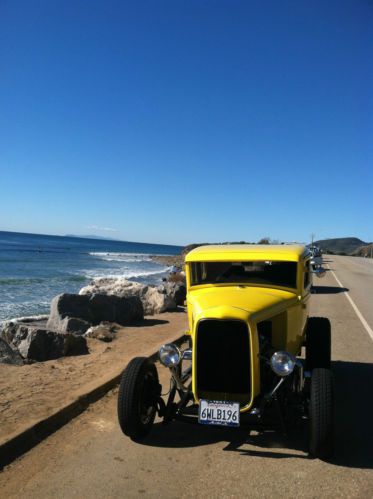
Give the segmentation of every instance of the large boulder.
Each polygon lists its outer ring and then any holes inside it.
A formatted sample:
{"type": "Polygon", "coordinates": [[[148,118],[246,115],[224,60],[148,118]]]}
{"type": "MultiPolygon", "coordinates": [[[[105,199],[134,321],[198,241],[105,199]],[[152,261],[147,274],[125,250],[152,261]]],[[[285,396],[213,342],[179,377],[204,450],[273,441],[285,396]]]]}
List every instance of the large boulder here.
{"type": "Polygon", "coordinates": [[[134,321],[143,319],[144,314],[143,306],[140,299],[134,296],[128,297],[121,297],[113,295],[99,294],[62,294],[55,297],[52,301],[50,315],[47,324],[47,329],[63,333],[73,332],[76,334],[84,334],[92,325],[96,325],[103,321],[115,322],[121,325],[126,325],[134,321]]]}
{"type": "Polygon", "coordinates": [[[159,292],[165,294],[172,299],[176,306],[183,305],[185,301],[186,297],[186,286],[184,282],[165,282],[157,288],[159,292]]]}
{"type": "Polygon", "coordinates": [[[59,323],[56,320],[56,315],[53,319],[54,322],[48,322],[49,329],[57,331],[61,333],[70,333],[78,335],[84,334],[91,325],[91,323],[82,319],[74,317],[69,317],[67,316],[61,319],[59,323]]]}
{"type": "MultiPolygon", "coordinates": [[[[1,332],[1,341],[8,345],[8,357],[13,350],[14,354],[13,359],[18,362],[23,359],[42,361],[56,359],[63,356],[75,355],[79,355],[88,353],[87,343],[86,338],[69,333],[64,334],[53,331],[47,329],[36,322],[19,322],[12,320],[4,323],[1,332]]],[[[3,344],[4,352],[6,348],[3,344]]]]}
{"type": "Polygon", "coordinates": [[[34,316],[32,317],[22,317],[8,320],[3,322],[0,328],[0,336],[4,341],[10,345],[17,347],[18,343],[22,340],[27,336],[29,327],[42,329],[46,329],[46,325],[48,316],[34,316]]]}
{"type": "MultiPolygon", "coordinates": [[[[116,296],[120,298],[136,298],[140,299],[142,304],[145,316],[164,312],[168,310],[172,310],[176,308],[174,297],[168,294],[165,288],[159,289],[155,286],[145,285],[137,282],[131,281],[121,277],[116,278],[96,278],[87,286],[81,289],[79,293],[82,296],[90,295],[92,296],[97,295],[116,296]]],[[[120,323],[117,319],[116,322],[120,323]]]]}
{"type": "Polygon", "coordinates": [[[18,350],[23,358],[38,361],[44,361],[56,359],[64,356],[88,354],[87,342],[84,337],[68,333],[63,334],[47,330],[30,328],[25,339],[18,344],[18,350]]]}
{"type": "Polygon", "coordinates": [[[90,326],[93,319],[89,305],[89,297],[66,293],[55,296],[51,302],[50,315],[47,324],[47,329],[64,333],[72,332],[72,327],[75,326],[78,333],[83,334],[90,326]]]}
{"type": "Polygon", "coordinates": [[[18,322],[17,320],[13,320],[4,322],[1,330],[0,337],[13,348],[18,348],[19,343],[25,339],[28,335],[29,325],[22,322],[18,322]]]}

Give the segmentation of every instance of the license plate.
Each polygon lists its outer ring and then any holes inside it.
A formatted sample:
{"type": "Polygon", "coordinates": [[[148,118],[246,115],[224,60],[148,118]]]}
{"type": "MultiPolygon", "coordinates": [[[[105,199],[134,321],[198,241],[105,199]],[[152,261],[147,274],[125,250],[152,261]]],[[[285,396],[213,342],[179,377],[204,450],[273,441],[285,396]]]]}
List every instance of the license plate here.
{"type": "Polygon", "coordinates": [[[214,401],[204,400],[200,400],[198,421],[202,424],[230,426],[239,426],[240,411],[239,410],[239,403],[233,402],[214,401]]]}

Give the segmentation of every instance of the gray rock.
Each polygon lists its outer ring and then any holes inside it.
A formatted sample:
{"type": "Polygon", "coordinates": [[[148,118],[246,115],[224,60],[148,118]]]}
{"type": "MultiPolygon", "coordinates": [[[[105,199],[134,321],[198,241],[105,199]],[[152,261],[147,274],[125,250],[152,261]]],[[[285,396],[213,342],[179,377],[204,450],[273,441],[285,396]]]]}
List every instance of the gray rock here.
{"type": "Polygon", "coordinates": [[[50,315],[47,324],[47,330],[66,332],[67,324],[62,320],[67,317],[76,318],[85,321],[90,324],[93,319],[89,305],[89,297],[65,293],[66,294],[61,294],[54,297],[51,303],[50,315]]]}
{"type": "Polygon", "coordinates": [[[0,338],[0,363],[10,364],[15,365],[23,365],[23,361],[22,358],[18,352],[14,350],[8,345],[6,341],[0,338]]]}
{"type": "Polygon", "coordinates": [[[136,296],[122,297],[116,297],[112,296],[111,298],[116,299],[117,306],[116,304],[115,322],[121,325],[125,325],[137,320],[142,320],[144,317],[144,309],[143,304],[140,298],[136,296]]]}
{"type": "MultiPolygon", "coordinates": [[[[144,315],[150,315],[164,312],[176,308],[176,304],[173,297],[167,293],[165,289],[160,290],[155,286],[146,285],[120,277],[118,278],[99,278],[95,279],[87,286],[81,289],[79,295],[99,295],[116,296],[122,298],[139,298],[142,304],[144,315]]],[[[133,305],[137,302],[132,301],[133,305]]]]}
{"type": "Polygon", "coordinates": [[[58,333],[71,333],[79,335],[84,334],[88,330],[91,325],[91,323],[81,319],[73,317],[64,317],[61,321],[58,327],[58,333]]]}
{"type": "Polygon", "coordinates": [[[8,321],[3,324],[0,336],[6,342],[10,345],[14,347],[18,347],[18,344],[28,336],[28,330],[29,326],[22,323],[17,322],[14,320],[8,321]]]}
{"type": "Polygon", "coordinates": [[[79,334],[84,334],[92,325],[96,325],[103,321],[115,322],[122,325],[126,325],[134,321],[143,319],[144,313],[143,306],[139,297],[119,297],[114,295],[96,294],[76,295],[78,294],[63,294],[57,296],[52,300],[50,317],[47,323],[47,329],[63,333],[72,332],[79,334]]]}
{"type": "Polygon", "coordinates": [[[63,356],[88,354],[87,342],[85,338],[81,336],[77,336],[69,333],[64,334],[41,329],[34,329],[30,328],[27,337],[18,343],[18,350],[23,358],[38,361],[44,361],[56,359],[63,356]]]}
{"type": "MultiPolygon", "coordinates": [[[[68,332],[61,333],[48,330],[44,327],[40,327],[39,321],[18,322],[13,320],[4,323],[0,335],[2,340],[14,351],[16,358],[19,351],[18,358],[22,360],[22,358],[29,360],[42,361],[54,359],[67,355],[79,355],[88,353],[86,338],[77,336],[68,332]]],[[[89,327],[85,327],[83,333],[89,327]]]]}
{"type": "Polygon", "coordinates": [[[64,356],[84,355],[89,353],[86,338],[72,334],[64,334],[64,356]]]}
{"type": "Polygon", "coordinates": [[[101,324],[97,326],[92,326],[92,327],[88,329],[84,336],[86,337],[93,338],[106,342],[111,342],[115,337],[115,326],[109,324],[109,325],[105,324],[101,324]]]}
{"type": "Polygon", "coordinates": [[[183,306],[186,298],[186,285],[182,282],[166,282],[157,287],[159,292],[163,293],[170,297],[175,304],[175,306],[179,306],[179,305],[183,306]]]}
{"type": "MultiPolygon", "coordinates": [[[[92,315],[92,323],[97,324],[102,321],[115,322],[116,317],[117,313],[117,308],[121,307],[120,298],[113,296],[109,296],[101,294],[94,294],[88,297],[89,301],[89,305],[92,315]]],[[[79,296],[85,296],[83,295],[76,295],[79,296]]],[[[125,305],[123,304],[123,305],[125,309],[125,305]]]]}

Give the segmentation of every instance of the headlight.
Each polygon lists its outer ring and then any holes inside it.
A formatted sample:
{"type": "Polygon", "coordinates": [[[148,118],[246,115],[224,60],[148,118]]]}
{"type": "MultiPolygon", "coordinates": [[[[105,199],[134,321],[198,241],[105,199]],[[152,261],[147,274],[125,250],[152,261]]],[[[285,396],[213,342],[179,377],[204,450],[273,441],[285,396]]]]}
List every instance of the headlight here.
{"type": "Polygon", "coordinates": [[[294,356],[290,353],[285,351],[278,351],[273,354],[270,360],[270,364],[273,371],[278,375],[283,377],[290,375],[293,371],[296,364],[296,360],[294,356]]]}
{"type": "Polygon", "coordinates": [[[166,344],[162,346],[159,350],[159,357],[160,361],[164,366],[168,367],[172,367],[178,365],[181,359],[181,354],[179,348],[175,345],[171,343],[170,344],[166,344]]]}

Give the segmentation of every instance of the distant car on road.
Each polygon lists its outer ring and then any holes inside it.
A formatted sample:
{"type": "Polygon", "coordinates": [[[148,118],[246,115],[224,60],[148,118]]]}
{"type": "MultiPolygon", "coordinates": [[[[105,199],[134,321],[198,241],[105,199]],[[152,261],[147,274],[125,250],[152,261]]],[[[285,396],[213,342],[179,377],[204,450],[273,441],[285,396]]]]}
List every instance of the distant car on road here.
{"type": "Polygon", "coordinates": [[[261,429],[277,427],[284,431],[308,419],[310,454],[315,457],[326,458],[333,452],[333,383],[330,369],[331,357],[331,333],[329,320],[321,317],[309,317],[309,305],[311,297],[312,271],[321,277],[323,269],[311,270],[311,252],[302,245],[214,245],[198,247],[186,255],[187,309],[189,324],[189,347],[181,351],[175,344],[164,344],[159,351],[160,362],[170,369],[171,383],[166,403],[161,397],[162,389],[155,364],[142,357],[133,358],[123,373],[118,395],[118,419],[123,432],[134,440],[143,437],[150,431],[157,413],[166,424],[174,419],[194,421],[204,425],[234,426],[255,425],[261,429]],[[305,345],[305,359],[299,358],[305,345]]]}
{"type": "Polygon", "coordinates": [[[322,267],[323,260],[322,259],[322,252],[320,248],[316,246],[313,245],[309,247],[309,250],[311,254],[311,264],[314,268],[318,268],[322,267]]]}

